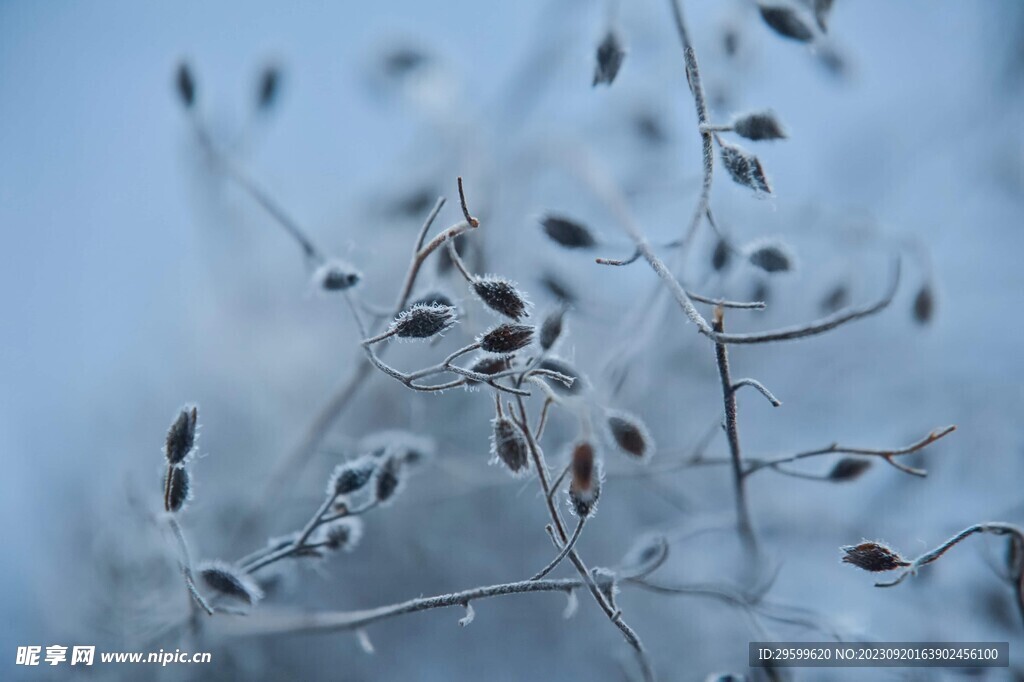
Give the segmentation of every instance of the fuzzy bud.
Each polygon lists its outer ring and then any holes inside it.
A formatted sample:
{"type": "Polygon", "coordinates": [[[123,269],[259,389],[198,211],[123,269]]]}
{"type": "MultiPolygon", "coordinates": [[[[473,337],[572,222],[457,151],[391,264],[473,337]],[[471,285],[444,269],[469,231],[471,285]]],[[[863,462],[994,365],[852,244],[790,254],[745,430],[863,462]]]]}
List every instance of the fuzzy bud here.
{"type": "Polygon", "coordinates": [[[238,571],[235,567],[223,562],[217,561],[203,563],[199,568],[198,573],[205,585],[219,594],[239,600],[251,605],[262,599],[263,595],[257,584],[247,575],[238,571]]]}
{"type": "Polygon", "coordinates": [[[600,466],[596,459],[595,451],[593,445],[585,440],[575,444],[572,454],[571,467],[571,481],[569,491],[570,508],[577,515],[581,517],[589,517],[594,511],[600,494],[601,478],[600,466]]]}
{"type": "Polygon", "coordinates": [[[473,281],[472,286],[475,293],[488,307],[497,312],[516,321],[528,315],[529,303],[511,282],[503,278],[495,276],[487,276],[473,281]]]}
{"type": "Polygon", "coordinates": [[[164,451],[165,456],[169,464],[174,465],[182,463],[194,451],[197,432],[197,406],[183,408],[169,429],[167,433],[164,451]]]}
{"type": "Polygon", "coordinates": [[[194,79],[189,66],[186,62],[180,62],[177,68],[175,76],[175,85],[179,99],[186,108],[190,108],[194,105],[196,94],[196,87],[194,79]]]}
{"type": "Polygon", "coordinates": [[[627,454],[639,460],[647,460],[653,452],[653,442],[644,424],[637,417],[621,411],[609,412],[607,423],[610,434],[620,449],[627,454]]]}
{"type": "Polygon", "coordinates": [[[615,32],[610,29],[597,47],[595,71],[592,86],[600,84],[611,85],[620,69],[625,56],[625,52],[615,32]]]}
{"type": "Polygon", "coordinates": [[[262,111],[266,111],[272,108],[275,103],[280,90],[281,74],[279,69],[276,65],[270,64],[265,67],[261,73],[257,85],[257,90],[256,105],[258,110],[262,111]]]}
{"type": "MultiPolygon", "coordinates": [[[[496,356],[487,355],[479,358],[469,369],[474,372],[485,375],[492,375],[509,370],[512,365],[510,356],[496,356]]],[[[474,385],[479,383],[474,379],[466,378],[467,384],[474,385]]]]}
{"type": "Polygon", "coordinates": [[[735,120],[732,127],[736,134],[753,141],[782,139],[787,137],[785,130],[774,114],[768,111],[743,115],[735,120]]]}
{"type": "Polygon", "coordinates": [[[346,290],[358,284],[362,275],[348,264],[338,260],[331,260],[322,264],[315,270],[312,278],[315,285],[319,288],[326,291],[341,291],[346,290]]]}
{"type": "Polygon", "coordinates": [[[431,291],[414,301],[409,307],[417,305],[436,305],[455,308],[455,304],[449,296],[439,291],[431,291]]]}
{"type": "Polygon", "coordinates": [[[377,469],[373,482],[375,499],[379,504],[386,504],[393,500],[400,491],[403,481],[401,475],[401,459],[392,455],[386,456],[377,469]]]}
{"type": "Polygon", "coordinates": [[[759,5],[761,15],[766,24],[779,35],[801,42],[810,42],[814,37],[814,32],[800,16],[796,11],[788,7],[781,6],[759,5]]]}
{"type": "Polygon", "coordinates": [[[497,326],[488,331],[480,337],[479,341],[482,350],[490,353],[509,354],[524,348],[532,342],[535,328],[529,325],[513,324],[506,323],[497,326]]]}
{"type": "Polygon", "coordinates": [[[918,324],[925,325],[931,321],[934,311],[934,296],[931,288],[926,284],[920,289],[915,297],[913,305],[913,315],[914,319],[918,324]]]}
{"type": "Polygon", "coordinates": [[[347,495],[362,489],[372,479],[377,467],[377,460],[371,456],[365,455],[338,465],[334,470],[330,478],[326,492],[330,496],[339,495],[337,496],[347,495]]]}
{"type": "Polygon", "coordinates": [[[794,258],[787,248],[782,243],[763,241],[750,246],[748,259],[751,264],[769,273],[788,272],[794,268],[794,258]]]}
{"type": "Polygon", "coordinates": [[[904,560],[901,556],[891,549],[881,544],[873,542],[865,542],[855,546],[845,546],[841,549],[846,553],[842,559],[843,563],[848,563],[864,570],[872,572],[880,572],[892,570],[910,565],[910,563],[904,560]]]}
{"type": "Polygon", "coordinates": [[[380,459],[386,456],[395,456],[403,466],[413,466],[418,465],[433,457],[436,451],[435,442],[431,438],[400,429],[388,429],[373,433],[360,440],[360,447],[371,452],[370,457],[380,459]]]}
{"type": "Polygon", "coordinates": [[[542,218],[541,223],[545,232],[550,239],[563,247],[573,249],[587,249],[596,246],[598,242],[588,228],[582,224],[566,217],[554,215],[548,215],[542,218]]]}
{"type": "Polygon", "coordinates": [[[392,324],[394,335],[400,338],[422,339],[429,338],[448,330],[458,321],[455,308],[443,305],[429,305],[417,304],[399,314],[392,324]]]}
{"type": "Polygon", "coordinates": [[[723,239],[719,239],[716,244],[712,254],[712,266],[715,271],[721,271],[728,266],[731,258],[731,250],[728,243],[723,239]]]}
{"type": "Polygon", "coordinates": [[[504,417],[496,417],[492,422],[493,429],[491,439],[491,453],[493,457],[492,461],[500,461],[516,476],[524,474],[529,469],[529,460],[528,445],[522,432],[516,424],[504,417]]]}
{"type": "Polygon", "coordinates": [[[540,283],[552,297],[566,306],[574,304],[578,299],[578,297],[571,287],[554,274],[550,273],[546,273],[540,278],[540,283]]]}
{"type": "Polygon", "coordinates": [[[574,367],[564,360],[556,357],[546,357],[538,364],[538,368],[555,372],[564,375],[573,379],[572,385],[567,386],[560,381],[552,381],[548,383],[555,392],[564,395],[578,395],[583,392],[586,386],[586,380],[574,367]]]}
{"type": "Polygon", "coordinates": [[[846,482],[855,480],[873,466],[870,460],[859,458],[847,457],[839,460],[834,466],[828,476],[829,480],[835,482],[846,482]]]}
{"type": "Polygon", "coordinates": [[[828,314],[833,313],[849,304],[849,291],[845,285],[839,284],[827,292],[821,302],[820,307],[823,313],[828,314]]]}
{"type": "Polygon", "coordinates": [[[771,193],[772,191],[762,166],[758,158],[738,146],[723,142],[720,144],[721,150],[721,158],[724,166],[734,181],[739,184],[759,192],[771,193]]]}
{"type": "Polygon", "coordinates": [[[168,467],[165,479],[165,486],[164,505],[167,512],[175,513],[181,510],[190,497],[190,479],[187,471],[183,466],[173,465],[168,467]]]}
{"type": "Polygon", "coordinates": [[[545,351],[550,350],[562,335],[565,312],[564,308],[552,312],[545,318],[541,326],[539,337],[539,341],[541,348],[545,351]]]}
{"type": "Polygon", "coordinates": [[[323,544],[325,549],[332,551],[352,551],[362,538],[363,526],[361,519],[357,517],[345,517],[320,526],[311,540],[313,544],[323,544]]]}

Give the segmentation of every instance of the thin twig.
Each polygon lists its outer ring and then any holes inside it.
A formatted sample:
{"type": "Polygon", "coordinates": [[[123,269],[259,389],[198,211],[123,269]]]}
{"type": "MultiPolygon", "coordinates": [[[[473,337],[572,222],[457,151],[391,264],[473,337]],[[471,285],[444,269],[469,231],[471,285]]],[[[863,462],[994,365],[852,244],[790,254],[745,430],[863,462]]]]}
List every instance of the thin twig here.
{"type": "Polygon", "coordinates": [[[572,551],[581,534],[584,525],[587,517],[580,516],[577,526],[572,536],[555,558],[539,572],[530,579],[533,580],[538,580],[542,579],[555,569],[570,551],[572,551]]]}
{"type": "MultiPolygon", "coordinates": [[[[746,547],[754,552],[757,548],[757,541],[750,516],[744,483],[744,468],[738,430],[737,403],[730,373],[727,347],[721,343],[715,343],[717,365],[719,373],[725,413],[725,423],[731,458],[734,482],[738,529],[746,547]]],[[[715,308],[714,331],[721,334],[724,330],[724,316],[721,308],[715,308]]]]}
{"type": "Polygon", "coordinates": [[[195,603],[209,615],[213,616],[214,610],[203,597],[196,586],[192,572],[192,563],[188,545],[183,532],[175,516],[168,516],[168,524],[172,530],[177,542],[179,550],[179,563],[187,589],[195,603]]]}
{"type": "Polygon", "coordinates": [[[781,402],[762,384],[757,380],[750,378],[745,378],[732,383],[731,391],[736,392],[740,387],[747,386],[754,388],[759,392],[775,407],[781,406],[781,402]]]}

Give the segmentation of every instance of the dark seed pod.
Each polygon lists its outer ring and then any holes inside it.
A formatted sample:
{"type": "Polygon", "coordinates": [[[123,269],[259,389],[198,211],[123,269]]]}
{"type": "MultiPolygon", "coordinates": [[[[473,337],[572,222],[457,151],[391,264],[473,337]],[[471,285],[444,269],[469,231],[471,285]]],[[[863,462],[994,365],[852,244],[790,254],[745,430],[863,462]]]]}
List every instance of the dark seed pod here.
{"type": "Polygon", "coordinates": [[[839,284],[829,291],[822,300],[820,305],[822,312],[827,314],[832,313],[848,305],[849,301],[849,293],[847,288],[844,284],[839,284]]]}
{"type": "Polygon", "coordinates": [[[384,54],[383,67],[386,74],[393,77],[403,77],[423,66],[430,62],[427,54],[413,47],[398,47],[384,54]]]}
{"type": "Polygon", "coordinates": [[[200,577],[209,588],[222,595],[239,600],[251,605],[260,600],[263,596],[261,590],[250,577],[240,572],[234,567],[226,563],[217,561],[203,564],[198,571],[200,577]]]}
{"type": "Polygon", "coordinates": [[[595,69],[592,86],[602,84],[611,85],[620,69],[625,56],[625,53],[615,32],[610,29],[597,47],[595,69]]]}
{"type": "Polygon", "coordinates": [[[417,305],[437,305],[456,308],[455,304],[449,296],[442,292],[438,291],[430,291],[412,302],[409,307],[417,305]]]}
{"type": "Polygon", "coordinates": [[[166,512],[176,513],[181,510],[190,497],[190,480],[187,470],[181,466],[171,465],[168,469],[165,479],[165,488],[164,503],[166,512]]]}
{"type": "Polygon", "coordinates": [[[194,105],[196,93],[196,88],[194,79],[189,66],[186,62],[180,62],[177,68],[175,78],[175,84],[178,96],[182,103],[186,108],[190,108],[194,105]]]}
{"type": "Polygon", "coordinates": [[[191,406],[182,410],[169,429],[166,438],[164,453],[169,464],[174,465],[182,463],[194,450],[197,432],[197,406],[191,406]]]}
{"type": "Polygon", "coordinates": [[[333,521],[320,527],[313,539],[314,544],[323,543],[326,549],[332,551],[352,551],[356,546],[362,537],[363,527],[361,520],[357,517],[348,517],[333,521]]]}
{"type": "Polygon", "coordinates": [[[524,348],[532,342],[535,328],[527,325],[505,323],[497,326],[485,333],[479,340],[482,350],[492,353],[503,354],[509,354],[524,348]]]}
{"type": "Polygon", "coordinates": [[[554,215],[546,215],[541,220],[544,231],[551,240],[564,247],[574,249],[587,249],[596,246],[598,242],[588,228],[581,223],[565,217],[554,215]]]}
{"type": "Polygon", "coordinates": [[[443,305],[427,305],[417,304],[399,314],[392,324],[395,336],[402,338],[420,339],[429,338],[448,330],[456,323],[457,317],[455,308],[443,305]]]}
{"type": "Polygon", "coordinates": [[[614,441],[623,452],[637,459],[648,459],[653,452],[653,442],[645,426],[637,417],[621,411],[610,411],[607,420],[607,426],[614,441]]]}
{"type": "Polygon", "coordinates": [[[808,42],[814,39],[814,33],[799,15],[791,8],[780,6],[758,5],[761,15],[766,24],[781,36],[802,42],[808,42]]]}
{"type": "Polygon", "coordinates": [[[586,385],[586,380],[574,367],[567,362],[557,357],[549,357],[544,359],[538,364],[538,368],[556,372],[571,378],[574,380],[570,387],[559,381],[552,381],[548,382],[552,389],[557,393],[564,395],[577,395],[583,392],[586,385]]]}
{"type": "Polygon", "coordinates": [[[934,296],[931,288],[926,283],[918,292],[914,299],[913,308],[913,316],[916,322],[922,325],[928,324],[932,319],[934,312],[934,296]]]}
{"type": "Polygon", "coordinates": [[[387,456],[377,469],[374,479],[374,494],[378,503],[385,504],[393,500],[400,490],[403,481],[400,475],[401,471],[401,462],[397,457],[387,456]]]}
{"type": "Polygon", "coordinates": [[[847,457],[839,460],[834,466],[828,476],[829,480],[835,482],[846,482],[855,480],[872,467],[871,461],[866,459],[847,457]]]}
{"type": "Polygon", "coordinates": [[[667,558],[669,551],[669,542],[666,536],[660,532],[649,532],[643,534],[632,546],[622,561],[622,565],[630,567],[631,572],[645,573],[662,564],[667,558]]]}
{"type": "Polygon", "coordinates": [[[318,267],[313,273],[313,281],[317,287],[326,291],[341,291],[346,290],[358,284],[362,275],[348,264],[338,260],[331,260],[318,267]]]}
{"type": "Polygon", "coordinates": [[[881,544],[873,542],[865,542],[855,546],[847,546],[841,547],[845,554],[841,561],[871,572],[879,572],[892,570],[911,565],[897,553],[891,549],[881,544]]]}
{"type": "Polygon", "coordinates": [[[565,309],[563,308],[552,312],[547,315],[542,323],[539,338],[539,342],[542,349],[546,351],[551,349],[558,340],[562,333],[564,324],[565,309]]]}
{"type": "Polygon", "coordinates": [[[761,242],[750,246],[749,259],[751,264],[769,273],[787,272],[793,269],[794,259],[785,246],[775,242],[761,242]]]}
{"type": "Polygon", "coordinates": [[[600,466],[596,459],[595,451],[593,445],[586,441],[581,441],[575,445],[572,453],[571,470],[572,477],[569,490],[570,509],[577,515],[581,517],[588,517],[594,512],[600,493],[600,466]]]}
{"type": "Polygon", "coordinates": [[[712,266],[715,271],[720,271],[724,269],[728,266],[731,259],[731,250],[729,244],[723,239],[719,239],[716,244],[712,256],[712,266]]]}
{"type": "Polygon", "coordinates": [[[500,461],[515,476],[521,475],[529,469],[529,454],[528,445],[522,432],[512,421],[504,417],[497,417],[492,422],[491,449],[492,461],[500,461]]]}
{"type": "Polygon", "coordinates": [[[495,276],[488,276],[474,280],[472,284],[474,292],[488,307],[497,312],[516,321],[528,315],[529,302],[525,299],[511,282],[503,278],[495,276]]]}
{"type": "Polygon", "coordinates": [[[547,273],[541,277],[541,283],[551,296],[564,305],[569,306],[575,303],[578,299],[576,293],[563,281],[552,273],[547,273]]]}
{"type": "Polygon", "coordinates": [[[641,112],[635,117],[633,121],[636,133],[646,142],[653,146],[659,146],[667,142],[668,136],[662,123],[655,115],[649,112],[641,112]]]}
{"type": "MultiPolygon", "coordinates": [[[[476,360],[469,369],[474,372],[485,375],[492,375],[509,370],[512,366],[510,356],[483,356],[476,360]]],[[[480,383],[474,379],[467,378],[467,383],[472,385],[480,383]]]]}
{"type": "Polygon", "coordinates": [[[784,139],[787,135],[781,124],[773,113],[767,111],[747,114],[736,119],[733,124],[733,130],[740,136],[754,141],[784,139]]]}
{"type": "Polygon", "coordinates": [[[360,440],[360,448],[370,453],[367,457],[380,459],[387,455],[397,458],[402,466],[416,466],[432,458],[437,450],[433,439],[408,431],[400,429],[389,429],[370,434],[360,440]]]}
{"type": "Polygon", "coordinates": [[[737,183],[759,192],[770,193],[772,191],[759,159],[755,156],[748,153],[740,147],[722,142],[721,146],[721,157],[723,164],[733,180],[737,183]]]}
{"type": "Polygon", "coordinates": [[[267,111],[272,108],[276,101],[280,89],[281,75],[279,68],[275,65],[271,64],[265,67],[261,73],[257,84],[256,99],[257,109],[261,111],[267,111]]]}
{"type": "Polygon", "coordinates": [[[372,479],[377,467],[377,460],[371,456],[365,455],[338,465],[334,470],[328,482],[327,495],[347,495],[362,489],[372,479]]]}

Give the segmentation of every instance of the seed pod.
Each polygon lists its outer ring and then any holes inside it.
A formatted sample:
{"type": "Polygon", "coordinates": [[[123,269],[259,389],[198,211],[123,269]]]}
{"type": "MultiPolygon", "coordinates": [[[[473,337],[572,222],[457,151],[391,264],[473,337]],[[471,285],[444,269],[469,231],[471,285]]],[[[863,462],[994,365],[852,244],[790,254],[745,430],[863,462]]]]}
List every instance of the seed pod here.
{"type": "Polygon", "coordinates": [[[501,461],[513,475],[518,476],[524,474],[529,468],[529,454],[527,441],[518,426],[505,417],[496,417],[492,422],[491,448],[492,461],[501,461]]]}
{"type": "Polygon", "coordinates": [[[720,238],[716,244],[712,256],[712,266],[715,271],[721,271],[727,267],[731,259],[731,249],[727,241],[720,238]]]}
{"type": "Polygon", "coordinates": [[[649,532],[643,534],[632,546],[623,559],[621,566],[630,567],[630,572],[645,573],[662,564],[666,559],[669,552],[669,543],[667,537],[662,532],[649,532]]]}
{"type": "Polygon", "coordinates": [[[182,463],[194,451],[197,432],[197,406],[185,407],[180,413],[167,432],[164,453],[169,464],[174,465],[182,463]]]}
{"type": "Polygon", "coordinates": [[[196,90],[195,82],[189,66],[186,62],[181,62],[176,69],[175,84],[178,96],[182,103],[187,108],[191,108],[195,102],[196,90]]]}
{"type": "Polygon", "coordinates": [[[331,522],[320,527],[312,539],[313,544],[323,543],[326,549],[332,551],[352,551],[361,539],[363,530],[362,520],[357,517],[346,517],[331,522]]]}
{"type": "Polygon", "coordinates": [[[586,441],[581,441],[575,445],[572,453],[571,470],[572,477],[569,490],[570,510],[580,517],[589,517],[594,511],[600,494],[601,478],[600,466],[596,459],[594,448],[592,444],[586,441]]]}
{"type": "Polygon", "coordinates": [[[607,420],[607,425],[612,438],[621,450],[632,457],[642,460],[648,459],[653,452],[653,442],[643,422],[633,415],[620,411],[610,411],[607,420]]]}
{"type": "Polygon", "coordinates": [[[802,42],[810,42],[814,37],[814,33],[799,15],[791,8],[780,6],[758,5],[761,15],[766,24],[781,36],[802,42]]]}
{"type": "Polygon", "coordinates": [[[541,223],[546,234],[551,240],[564,247],[572,249],[587,249],[596,246],[598,242],[588,228],[582,224],[566,217],[548,214],[541,219],[541,223]]]}
{"type": "Polygon", "coordinates": [[[393,77],[403,77],[415,70],[427,64],[430,60],[429,56],[417,48],[408,46],[401,46],[393,49],[384,55],[383,67],[386,74],[393,77]]]}
{"type": "Polygon", "coordinates": [[[539,338],[539,342],[542,349],[546,351],[551,349],[558,340],[562,333],[565,311],[564,307],[548,314],[542,323],[539,338]]]}
{"type": "Polygon", "coordinates": [[[190,497],[190,482],[188,473],[184,467],[179,465],[170,465],[165,476],[165,486],[164,503],[166,512],[176,513],[181,510],[190,497]]]}
{"type": "Polygon", "coordinates": [[[319,266],[314,272],[312,278],[314,283],[317,287],[326,291],[343,291],[355,286],[361,279],[361,274],[350,265],[340,260],[330,260],[319,266]]]}
{"type": "Polygon", "coordinates": [[[256,583],[247,575],[238,571],[235,567],[220,561],[202,563],[198,572],[202,580],[209,588],[222,595],[239,600],[251,605],[262,599],[262,592],[256,583]]]}
{"type": "Polygon", "coordinates": [[[268,111],[275,104],[280,88],[281,74],[279,68],[273,64],[269,64],[264,68],[259,77],[256,94],[256,105],[258,110],[263,111],[268,111]]]}
{"type": "Polygon", "coordinates": [[[616,77],[624,59],[625,53],[615,32],[610,29],[596,49],[596,66],[592,85],[605,84],[610,86],[616,77]]]}
{"type": "Polygon", "coordinates": [[[723,142],[720,144],[721,150],[721,157],[723,164],[735,182],[759,192],[771,193],[772,191],[760,162],[757,157],[747,152],[738,146],[723,142]]]}
{"type": "Polygon", "coordinates": [[[839,284],[829,291],[822,300],[820,306],[823,313],[832,313],[848,305],[849,299],[849,293],[847,288],[844,284],[839,284]]]}
{"type": "Polygon", "coordinates": [[[786,246],[778,242],[762,241],[748,246],[749,254],[748,258],[751,264],[769,273],[787,272],[793,269],[794,259],[786,246]]]}
{"type": "Polygon", "coordinates": [[[926,283],[918,292],[914,299],[913,308],[913,317],[918,324],[925,325],[931,321],[934,313],[934,296],[931,288],[926,283]]]}
{"type": "Polygon", "coordinates": [[[528,315],[529,303],[516,288],[513,283],[503,278],[495,276],[488,276],[474,280],[472,286],[475,293],[488,307],[497,312],[516,321],[528,315]]]}
{"type": "Polygon", "coordinates": [[[456,308],[455,304],[449,296],[442,292],[438,291],[430,291],[412,302],[409,307],[417,305],[437,305],[456,308]]]}
{"type": "Polygon", "coordinates": [[[422,339],[432,337],[449,329],[456,323],[457,317],[455,308],[443,305],[429,305],[417,304],[399,314],[392,324],[394,335],[400,338],[422,339]]]}
{"type": "Polygon", "coordinates": [[[574,304],[579,298],[572,289],[563,281],[555,275],[551,273],[546,273],[541,277],[540,281],[543,287],[558,301],[567,306],[574,304]]]}
{"type": "Polygon", "coordinates": [[[488,331],[479,338],[481,349],[487,352],[501,354],[508,354],[519,350],[532,343],[535,328],[527,325],[505,323],[497,326],[488,331]]]}
{"type": "Polygon", "coordinates": [[[328,496],[339,495],[347,495],[362,489],[372,478],[377,467],[377,461],[373,456],[365,455],[338,465],[334,470],[329,480],[327,491],[328,496]]]}
{"type": "Polygon", "coordinates": [[[659,146],[665,143],[668,139],[668,135],[660,119],[654,114],[650,112],[641,112],[635,116],[633,121],[636,132],[644,141],[653,146],[659,146]]]}
{"type": "Polygon", "coordinates": [[[400,429],[388,429],[373,433],[360,440],[360,448],[371,452],[370,457],[379,459],[389,455],[397,458],[402,466],[416,466],[433,457],[436,450],[435,443],[432,438],[400,429]]]}
{"type": "MultiPolygon", "coordinates": [[[[470,368],[470,370],[479,374],[492,375],[511,369],[511,356],[496,356],[487,355],[479,358],[470,368]]],[[[474,379],[467,378],[467,383],[471,385],[480,383],[474,379]]]]}
{"type": "Polygon", "coordinates": [[[826,33],[828,29],[828,22],[833,4],[833,0],[814,0],[813,5],[815,19],[818,26],[823,33],[826,33]]]}
{"type": "Polygon", "coordinates": [[[769,111],[746,114],[736,119],[733,124],[733,130],[739,135],[752,141],[783,139],[788,137],[781,124],[773,113],[769,111]]]}
{"type": "Polygon", "coordinates": [[[839,460],[834,466],[828,476],[829,480],[835,482],[843,482],[852,481],[858,478],[872,466],[871,461],[859,458],[847,457],[839,460]]]}
{"type": "Polygon", "coordinates": [[[544,369],[558,373],[574,379],[573,383],[569,386],[564,385],[561,381],[552,381],[548,383],[555,392],[564,395],[577,395],[582,393],[587,384],[585,379],[574,367],[564,360],[556,357],[546,357],[538,364],[538,368],[544,369]]]}
{"type": "Polygon", "coordinates": [[[848,563],[867,571],[878,572],[893,570],[897,568],[909,566],[909,562],[905,561],[899,554],[884,545],[874,542],[865,542],[855,546],[845,546],[841,549],[846,553],[842,559],[843,563],[848,563]]]}
{"type": "Polygon", "coordinates": [[[389,503],[400,491],[403,481],[401,475],[401,462],[397,457],[388,455],[378,467],[374,479],[374,492],[376,501],[381,504],[389,503]]]}

